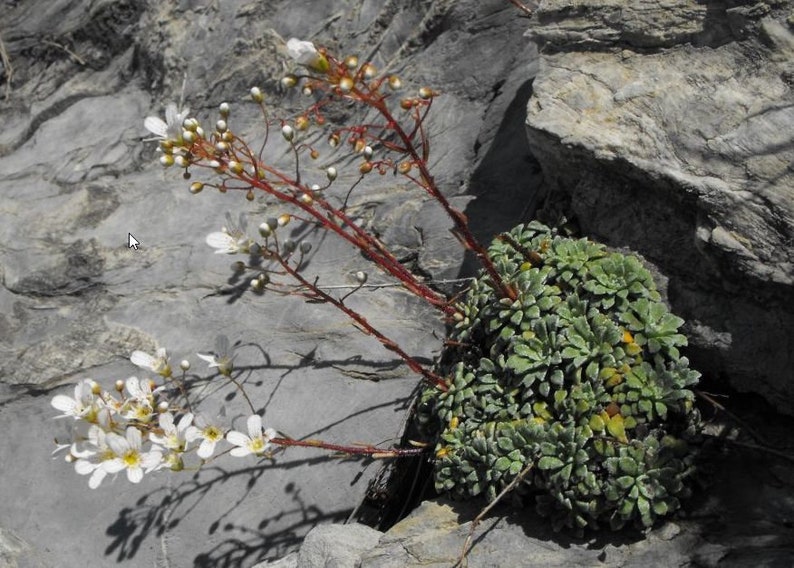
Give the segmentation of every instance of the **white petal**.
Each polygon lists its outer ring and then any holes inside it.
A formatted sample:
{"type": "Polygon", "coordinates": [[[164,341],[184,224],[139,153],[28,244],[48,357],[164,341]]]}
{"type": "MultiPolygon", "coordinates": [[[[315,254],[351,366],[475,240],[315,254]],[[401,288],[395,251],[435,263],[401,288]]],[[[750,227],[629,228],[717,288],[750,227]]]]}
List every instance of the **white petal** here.
{"type": "Polygon", "coordinates": [[[262,419],[260,415],[254,414],[249,417],[247,421],[247,428],[250,439],[262,438],[262,419]]]}
{"type": "Polygon", "coordinates": [[[142,368],[150,370],[154,370],[157,364],[157,359],[149,354],[142,351],[137,350],[132,353],[130,357],[130,361],[135,365],[142,368]]]}
{"type": "Polygon", "coordinates": [[[275,429],[271,428],[269,428],[264,431],[264,438],[266,442],[268,442],[272,439],[278,437],[278,433],[275,429]]]}
{"type": "Polygon", "coordinates": [[[180,420],[177,426],[177,432],[185,432],[190,427],[193,420],[193,413],[186,413],[180,420]]]}
{"type": "Polygon", "coordinates": [[[210,368],[215,367],[219,366],[218,365],[216,358],[214,355],[205,355],[197,352],[197,356],[201,359],[208,363],[210,368]]]}
{"type": "Polygon", "coordinates": [[[160,137],[165,138],[167,133],[168,128],[166,123],[158,117],[150,116],[145,118],[144,125],[147,130],[152,133],[160,137]]]}
{"type": "Polygon", "coordinates": [[[106,437],[106,442],[108,446],[113,453],[118,456],[122,455],[130,449],[128,441],[123,437],[117,434],[113,433],[109,433],[106,437]]]}
{"type": "Polygon", "coordinates": [[[166,412],[161,414],[159,418],[159,424],[166,434],[176,433],[176,430],[174,426],[174,421],[173,416],[170,412],[166,412]]]}
{"type": "Polygon", "coordinates": [[[227,233],[221,232],[214,232],[207,235],[205,240],[206,244],[213,248],[218,249],[215,253],[222,253],[233,254],[238,251],[237,243],[234,238],[227,233]]]}
{"type": "Polygon", "coordinates": [[[75,463],[75,471],[81,475],[85,475],[93,473],[97,468],[97,464],[94,464],[86,460],[78,459],[75,463]]]}
{"type": "Polygon", "coordinates": [[[204,439],[201,444],[197,452],[198,456],[203,459],[207,459],[214,453],[216,442],[210,440],[204,439]]]}
{"type": "Polygon", "coordinates": [[[102,480],[106,477],[107,473],[104,469],[100,468],[96,468],[89,480],[89,487],[92,489],[96,489],[101,484],[102,480]]]}
{"type": "Polygon", "coordinates": [[[252,453],[249,448],[245,447],[234,447],[230,452],[231,455],[235,457],[244,457],[251,454],[252,453]]]}
{"type": "Polygon", "coordinates": [[[74,413],[77,403],[75,399],[65,395],[57,395],[52,398],[51,405],[58,410],[70,415],[74,413]]]}
{"type": "Polygon", "coordinates": [[[134,483],[138,483],[142,480],[143,476],[143,470],[139,467],[131,467],[127,469],[127,475],[130,482],[134,483]]]}
{"type": "Polygon", "coordinates": [[[121,458],[113,458],[115,459],[102,461],[98,469],[102,469],[107,473],[117,473],[121,471],[125,468],[125,465],[121,458]]]}
{"type": "Polygon", "coordinates": [[[146,470],[148,472],[158,467],[162,463],[163,459],[163,454],[159,451],[152,450],[152,451],[145,453],[141,455],[141,464],[146,470]]]}
{"type": "Polygon", "coordinates": [[[233,445],[238,446],[245,447],[249,443],[251,439],[243,433],[236,431],[230,431],[226,436],[226,440],[233,445]]]}
{"type": "Polygon", "coordinates": [[[317,56],[317,51],[313,43],[307,41],[303,41],[296,38],[291,38],[287,43],[288,54],[300,64],[305,64],[313,62],[317,56]]]}
{"type": "Polygon", "coordinates": [[[132,426],[129,426],[126,431],[126,438],[129,444],[131,449],[140,450],[142,442],[142,435],[140,431],[136,428],[132,426]]]}
{"type": "Polygon", "coordinates": [[[191,425],[186,430],[184,436],[186,441],[190,443],[201,436],[201,431],[198,427],[191,425]]]}

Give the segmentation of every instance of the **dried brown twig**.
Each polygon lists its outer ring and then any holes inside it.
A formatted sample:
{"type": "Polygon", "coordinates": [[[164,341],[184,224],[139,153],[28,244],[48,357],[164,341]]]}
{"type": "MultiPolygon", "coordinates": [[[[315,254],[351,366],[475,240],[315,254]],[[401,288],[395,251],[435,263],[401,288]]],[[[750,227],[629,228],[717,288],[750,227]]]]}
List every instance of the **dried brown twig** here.
{"type": "Polygon", "coordinates": [[[5,97],[7,100],[10,96],[12,83],[12,79],[14,72],[12,64],[4,43],[0,37],[0,62],[2,62],[6,78],[5,97]]]}
{"type": "Polygon", "coordinates": [[[532,469],[534,464],[530,463],[497,495],[495,499],[486,506],[475,518],[472,522],[469,532],[460,555],[453,568],[461,567],[465,566],[466,560],[472,541],[474,532],[479,524],[495,505],[500,502],[502,498],[515,488],[532,469]]]}

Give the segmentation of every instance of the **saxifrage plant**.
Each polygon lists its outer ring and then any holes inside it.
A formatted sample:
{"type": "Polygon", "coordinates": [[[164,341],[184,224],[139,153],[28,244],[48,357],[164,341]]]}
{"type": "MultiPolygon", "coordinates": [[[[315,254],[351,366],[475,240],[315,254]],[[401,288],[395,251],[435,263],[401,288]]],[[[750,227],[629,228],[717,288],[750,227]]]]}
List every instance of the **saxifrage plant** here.
{"type": "MultiPolygon", "coordinates": [[[[536,491],[539,510],[552,516],[555,527],[595,525],[605,519],[616,529],[630,520],[649,527],[656,518],[677,510],[693,470],[693,452],[685,440],[699,425],[690,389],[698,377],[677,349],[687,342],[678,331],[681,322],[661,302],[650,275],[635,258],[612,253],[589,241],[565,238],[535,222],[499,236],[488,252],[473,236],[465,216],[448,202],[428,169],[430,145],[424,122],[438,92],[423,86],[414,95],[398,96],[403,81],[351,56],[340,59],[310,43],[292,39],[287,48],[306,72],[285,76],[283,86],[301,89],[312,101],[306,110],[288,118],[273,118],[260,89],[253,87],[249,96],[261,110],[265,139],[252,146],[239,136],[231,121],[231,107],[223,102],[214,125],[205,129],[198,119],[170,104],[165,119],[147,117],[145,126],[158,137],[162,166],[181,169],[195,195],[206,189],[242,194],[250,201],[260,192],[281,205],[285,210],[260,222],[256,235],[248,232],[246,217],[228,217],[224,230],[208,234],[205,242],[219,253],[242,257],[234,266],[236,277],[248,281],[250,292],[294,295],[339,309],[360,329],[402,359],[426,384],[420,416],[431,438],[438,438],[435,454],[437,488],[462,496],[484,495],[492,500],[524,470],[532,469],[523,486],[536,491]],[[425,192],[450,216],[456,237],[482,264],[482,275],[473,280],[464,298],[448,298],[403,265],[381,240],[361,225],[347,207],[350,196],[368,176],[388,173],[400,176],[425,192]],[[334,235],[360,251],[370,266],[424,300],[453,326],[446,352],[437,367],[422,364],[345,302],[349,295],[367,284],[367,270],[356,272],[357,285],[344,293],[326,287],[303,269],[313,243],[283,237],[282,228],[295,219],[334,235]],[[324,167],[325,184],[309,183],[303,171],[322,154],[303,132],[325,128],[331,147],[347,144],[358,161],[358,179],[350,186],[338,188],[336,167],[324,167]],[[371,113],[364,123],[329,126],[325,111],[337,104],[363,106],[371,113]],[[264,150],[277,143],[293,157],[290,168],[279,168],[266,161],[264,150]]],[[[199,356],[242,393],[250,413],[241,432],[197,414],[184,378],[190,362],[181,361],[182,376],[175,375],[165,349],[151,355],[136,350],[130,360],[158,377],[117,381],[113,392],[88,379],[77,385],[74,396],[56,395],[52,405],[74,421],[73,439],[61,447],[94,489],[108,476],[123,471],[137,484],[147,472],[198,467],[217,456],[226,441],[231,456],[273,458],[280,447],[307,446],[348,454],[385,458],[427,455],[433,446],[381,447],[296,439],[263,424],[261,411],[238,380],[228,339],[220,338],[214,354],[199,356]]]]}

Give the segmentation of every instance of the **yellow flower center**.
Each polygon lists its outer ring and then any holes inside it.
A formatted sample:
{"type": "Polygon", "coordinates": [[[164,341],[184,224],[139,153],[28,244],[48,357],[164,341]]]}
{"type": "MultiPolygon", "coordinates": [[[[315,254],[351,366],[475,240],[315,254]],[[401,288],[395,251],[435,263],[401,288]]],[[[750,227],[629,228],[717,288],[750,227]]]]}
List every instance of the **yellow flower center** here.
{"type": "Polygon", "coordinates": [[[138,467],[140,464],[140,454],[135,450],[130,450],[122,456],[122,460],[127,468],[138,467]]]}
{"type": "Polygon", "coordinates": [[[263,452],[265,447],[264,440],[260,438],[256,438],[250,442],[249,447],[253,453],[258,454],[263,452]]]}
{"type": "Polygon", "coordinates": [[[203,430],[203,434],[206,439],[212,442],[217,442],[223,438],[223,434],[217,427],[213,426],[209,426],[203,430]]]}

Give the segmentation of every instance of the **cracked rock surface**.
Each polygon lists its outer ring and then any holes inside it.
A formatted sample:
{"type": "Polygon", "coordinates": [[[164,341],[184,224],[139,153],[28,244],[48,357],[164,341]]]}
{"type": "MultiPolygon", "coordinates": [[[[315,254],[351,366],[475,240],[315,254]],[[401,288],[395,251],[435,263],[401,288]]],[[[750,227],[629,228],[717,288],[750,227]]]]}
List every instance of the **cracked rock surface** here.
{"type": "Polygon", "coordinates": [[[527,113],[527,130],[533,154],[540,160],[554,201],[576,219],[583,233],[615,246],[626,246],[644,255],[669,279],[668,294],[673,310],[687,321],[691,360],[712,381],[726,383],[739,391],[760,393],[780,411],[794,415],[794,358],[794,283],[794,91],[794,24],[791,1],[747,2],[701,2],[693,0],[640,0],[636,2],[548,0],[541,2],[527,33],[543,52],[527,113]]]}
{"type": "MultiPolygon", "coordinates": [[[[247,567],[294,550],[312,526],[345,519],[362,499],[378,464],[329,459],[319,452],[293,449],[271,463],[222,457],[198,472],[148,474],[139,486],[108,478],[96,492],[61,459],[51,459],[53,437],[66,438],[67,423],[52,420],[51,397],[81,378],[93,378],[108,388],[115,380],[143,373],[128,362],[130,351],[167,347],[175,363],[185,357],[194,363],[189,376],[208,416],[223,412],[239,429],[248,410],[237,393],[215,380],[194,353],[212,351],[218,333],[238,344],[236,364],[257,409],[264,410],[265,423],[297,438],[314,437],[340,443],[389,441],[398,436],[418,377],[331,309],[285,297],[242,295],[230,280],[232,258],[213,254],[203,237],[224,225],[224,211],[243,211],[254,228],[278,208],[260,198],[250,203],[234,192],[190,195],[178,171],[162,171],[142,120],[181,98],[202,122],[215,121],[220,101],[232,104],[232,127],[256,136],[256,108],[243,102],[252,84],[262,88],[269,103],[290,114],[306,100],[280,92],[279,79],[294,66],[285,55],[284,39],[294,36],[315,41],[343,54],[356,53],[401,76],[408,89],[428,84],[442,92],[427,126],[433,140],[432,169],[444,192],[476,220],[475,228],[484,239],[521,221],[539,176],[528,155],[522,120],[534,48],[521,37],[525,26],[502,1],[420,2],[193,0],[178,2],[31,0],[1,2],[0,35],[4,49],[0,89],[0,427],[7,435],[0,440],[0,565],[66,567],[87,565],[247,567]],[[141,242],[139,250],[127,249],[128,232],[141,242]],[[489,214],[476,215],[477,196],[489,214]]],[[[350,213],[379,232],[420,273],[437,278],[457,277],[464,255],[449,230],[452,224],[419,193],[388,176],[378,177],[352,197],[350,213]]],[[[420,361],[428,362],[439,350],[445,323],[407,293],[391,289],[356,294],[347,301],[420,361]]],[[[296,226],[295,234],[315,244],[306,270],[327,284],[350,284],[350,274],[368,265],[343,244],[296,226]]],[[[310,166],[307,176],[323,176],[321,167],[336,165],[339,187],[357,177],[357,164],[325,149],[319,166],[310,166]]]]}

